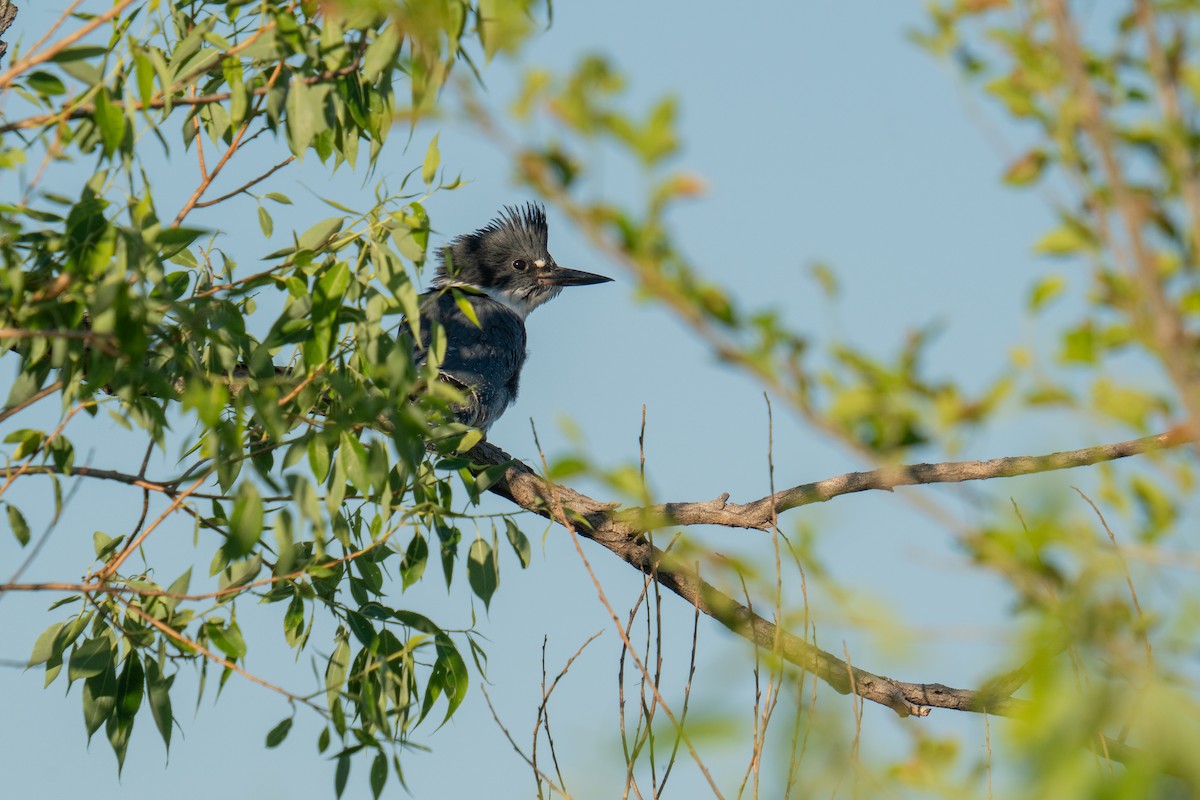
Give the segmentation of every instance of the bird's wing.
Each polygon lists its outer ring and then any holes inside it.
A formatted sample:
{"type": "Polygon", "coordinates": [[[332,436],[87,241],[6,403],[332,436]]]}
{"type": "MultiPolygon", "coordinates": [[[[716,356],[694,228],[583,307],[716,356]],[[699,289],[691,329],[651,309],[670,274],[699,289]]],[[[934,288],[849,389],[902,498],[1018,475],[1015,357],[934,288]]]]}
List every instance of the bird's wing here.
{"type": "Polygon", "coordinates": [[[437,290],[423,295],[421,307],[421,342],[414,352],[419,364],[426,359],[432,336],[432,322],[439,322],[446,332],[447,346],[440,368],[442,377],[457,385],[472,397],[472,414],[461,414],[460,418],[469,424],[486,427],[515,399],[526,350],[526,333],[521,319],[508,308],[485,295],[461,293],[475,313],[476,320],[470,319],[459,307],[455,297],[449,291],[437,290]]]}

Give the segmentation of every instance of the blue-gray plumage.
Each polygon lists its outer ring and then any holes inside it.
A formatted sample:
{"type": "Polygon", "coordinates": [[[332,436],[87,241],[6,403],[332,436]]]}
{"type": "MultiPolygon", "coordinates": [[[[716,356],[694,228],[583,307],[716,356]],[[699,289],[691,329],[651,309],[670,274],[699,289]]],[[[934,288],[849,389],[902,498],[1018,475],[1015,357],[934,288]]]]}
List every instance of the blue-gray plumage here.
{"type": "Polygon", "coordinates": [[[612,280],[604,276],[559,267],[549,253],[547,221],[543,208],[531,202],[522,208],[506,207],[499,218],[475,232],[457,237],[442,250],[433,289],[421,296],[421,340],[415,354],[423,362],[430,346],[433,322],[440,323],[446,333],[447,348],[439,369],[441,378],[458,387],[468,397],[468,404],[455,410],[458,421],[487,430],[516,398],[526,353],[525,317],[537,307],[558,295],[565,286],[597,284],[612,280]],[[459,305],[460,300],[469,304],[477,320],[472,320],[459,305]]]}

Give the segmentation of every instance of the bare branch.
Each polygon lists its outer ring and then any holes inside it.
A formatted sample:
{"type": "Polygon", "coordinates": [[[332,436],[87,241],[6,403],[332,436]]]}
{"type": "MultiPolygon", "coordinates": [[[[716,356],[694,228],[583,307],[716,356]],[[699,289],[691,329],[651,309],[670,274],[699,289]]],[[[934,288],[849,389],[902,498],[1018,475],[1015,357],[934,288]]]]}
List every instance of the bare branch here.
{"type": "Polygon", "coordinates": [[[11,406],[0,409],[0,422],[4,421],[15,414],[25,409],[44,398],[53,394],[63,388],[63,381],[59,380],[45,387],[24,400],[11,406]]]}
{"type": "Polygon", "coordinates": [[[1021,701],[973,690],[952,688],[941,684],[908,683],[887,678],[850,665],[773,624],[705,582],[695,571],[652,545],[636,525],[614,515],[612,504],[602,503],[566,487],[549,484],[528,467],[486,441],[476,446],[469,454],[477,464],[507,466],[501,479],[488,489],[549,520],[560,521],[569,518],[576,533],[598,544],[645,574],[655,576],[659,582],[699,610],[755,644],[816,675],[840,693],[854,691],[863,698],[890,707],[902,716],[927,716],[931,707],[1008,714],[1015,713],[1022,705],[1021,701]]]}
{"type": "Polygon", "coordinates": [[[203,208],[218,204],[239,194],[246,192],[253,186],[269,177],[282,168],[286,166],[295,160],[295,156],[292,155],[263,174],[241,186],[237,189],[219,197],[209,200],[195,203],[195,208],[203,208]]]}
{"type": "Polygon", "coordinates": [[[771,530],[774,514],[847,494],[873,490],[891,490],[899,486],[962,482],[1024,475],[1080,467],[1175,447],[1194,441],[1194,436],[1184,427],[1178,426],[1164,433],[1121,442],[1037,456],[1018,456],[979,461],[928,463],[895,466],[862,472],[853,472],[812,483],[802,484],[745,504],[728,503],[728,493],[710,501],[662,504],[649,509],[637,509],[619,512],[623,518],[651,523],[655,526],[709,524],[765,530],[771,530]]]}

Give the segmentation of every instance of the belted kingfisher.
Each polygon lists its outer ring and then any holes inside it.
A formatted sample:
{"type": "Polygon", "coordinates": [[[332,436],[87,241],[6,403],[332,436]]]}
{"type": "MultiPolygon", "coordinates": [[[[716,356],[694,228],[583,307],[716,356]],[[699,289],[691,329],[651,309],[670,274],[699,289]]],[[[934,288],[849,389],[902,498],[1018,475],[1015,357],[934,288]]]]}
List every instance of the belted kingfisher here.
{"type": "Polygon", "coordinates": [[[543,207],[532,202],[523,207],[505,207],[500,216],[484,227],[453,239],[441,252],[432,290],[420,296],[421,341],[414,351],[419,364],[425,360],[432,340],[432,322],[440,323],[446,333],[446,351],[440,366],[440,378],[456,386],[468,399],[467,405],[455,409],[455,417],[462,423],[487,430],[517,397],[521,369],[527,356],[524,319],[534,309],[557,296],[563,287],[610,282],[610,277],[559,267],[548,251],[548,225],[543,207]],[[468,304],[475,318],[471,319],[459,303],[468,304]]]}

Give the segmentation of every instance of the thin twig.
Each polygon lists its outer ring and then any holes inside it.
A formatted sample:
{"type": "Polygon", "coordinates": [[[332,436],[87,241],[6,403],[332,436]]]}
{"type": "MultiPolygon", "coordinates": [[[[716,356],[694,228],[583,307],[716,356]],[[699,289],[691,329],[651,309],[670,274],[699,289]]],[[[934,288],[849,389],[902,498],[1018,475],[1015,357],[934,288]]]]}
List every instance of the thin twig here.
{"type": "Polygon", "coordinates": [[[124,607],[131,613],[148,623],[165,635],[189,649],[193,649],[199,652],[206,658],[240,675],[253,682],[282,695],[292,701],[304,704],[324,714],[326,710],[307,698],[293,693],[250,673],[233,662],[218,655],[197,642],[185,636],[161,621],[148,614],[133,602],[123,602],[124,607]]]}
{"type": "MultiPolygon", "coordinates": [[[[637,655],[601,585],[579,541],[579,536],[576,526],[566,514],[564,505],[555,489],[561,488],[549,483],[551,490],[550,494],[552,518],[568,530],[577,552],[589,575],[601,601],[635,663],[649,682],[649,670],[637,655]]],[[[723,796],[702,760],[674,714],[660,694],[657,686],[650,682],[650,686],[656,699],[689,749],[690,754],[708,783],[714,795],[719,798],[723,796]]],[[[543,469],[549,470],[534,427],[533,434],[543,464],[543,469]]]]}
{"type": "Polygon", "coordinates": [[[1154,662],[1153,652],[1147,628],[1147,620],[1141,606],[1137,592],[1134,586],[1128,564],[1122,554],[1113,532],[1101,511],[1093,500],[1078,487],[1072,487],[1091,507],[1099,519],[1109,538],[1117,558],[1121,565],[1137,618],[1139,636],[1142,640],[1148,663],[1152,667],[1154,662]]]}
{"type": "Polygon", "coordinates": [[[69,6],[61,13],[49,27],[45,33],[29,48],[29,52],[35,52],[46,43],[78,7],[84,0],[73,0],[69,6]]]}
{"type": "MultiPolygon", "coordinates": [[[[480,688],[495,722],[517,754],[534,770],[534,766],[531,760],[521,749],[507,728],[502,722],[492,702],[485,686],[481,684],[480,688]]],[[[551,778],[543,773],[535,771],[535,777],[546,782],[550,789],[565,798],[569,797],[551,778]]]]}
{"type": "Polygon", "coordinates": [[[117,0],[116,4],[109,10],[90,20],[79,29],[59,40],[44,50],[32,52],[16,63],[3,73],[0,73],[0,88],[6,87],[14,77],[34,66],[46,62],[65,49],[90,33],[96,28],[119,15],[134,0],[117,0]]]}
{"type": "Polygon", "coordinates": [[[61,379],[50,384],[24,400],[10,407],[6,407],[0,410],[0,424],[15,414],[20,412],[37,402],[57,392],[63,388],[64,384],[61,379]]]}
{"type": "Polygon", "coordinates": [[[180,506],[197,488],[204,483],[216,468],[213,464],[186,489],[173,497],[172,503],[147,528],[134,538],[113,558],[97,573],[96,578],[101,581],[105,581],[112,577],[124,562],[164,520],[177,510],[180,506]]]}
{"type": "Polygon", "coordinates": [[[573,664],[586,648],[603,633],[602,629],[591,636],[574,652],[551,683],[548,689],[545,685],[545,676],[544,669],[546,644],[548,640],[544,637],[543,648],[543,683],[542,687],[543,697],[539,706],[533,736],[534,765],[536,766],[536,748],[540,723],[545,720],[547,736],[550,743],[552,759],[560,784],[565,789],[566,785],[559,766],[552,739],[550,739],[548,710],[549,699],[560,681],[564,678],[573,664]]]}
{"type": "Polygon", "coordinates": [[[57,438],[76,414],[85,409],[96,405],[97,401],[89,400],[78,404],[67,413],[57,426],[38,447],[35,451],[30,454],[18,468],[4,470],[0,475],[4,475],[6,479],[3,485],[0,485],[0,497],[4,494],[12,484],[16,480],[32,468],[32,459],[40,452],[44,452],[57,438]]]}
{"type": "Polygon", "coordinates": [[[258,183],[268,178],[276,172],[294,161],[296,157],[293,155],[273,167],[265,173],[252,180],[231,192],[214,199],[196,203],[195,208],[199,209],[218,204],[235,196],[248,191],[252,187],[258,183]]]}

